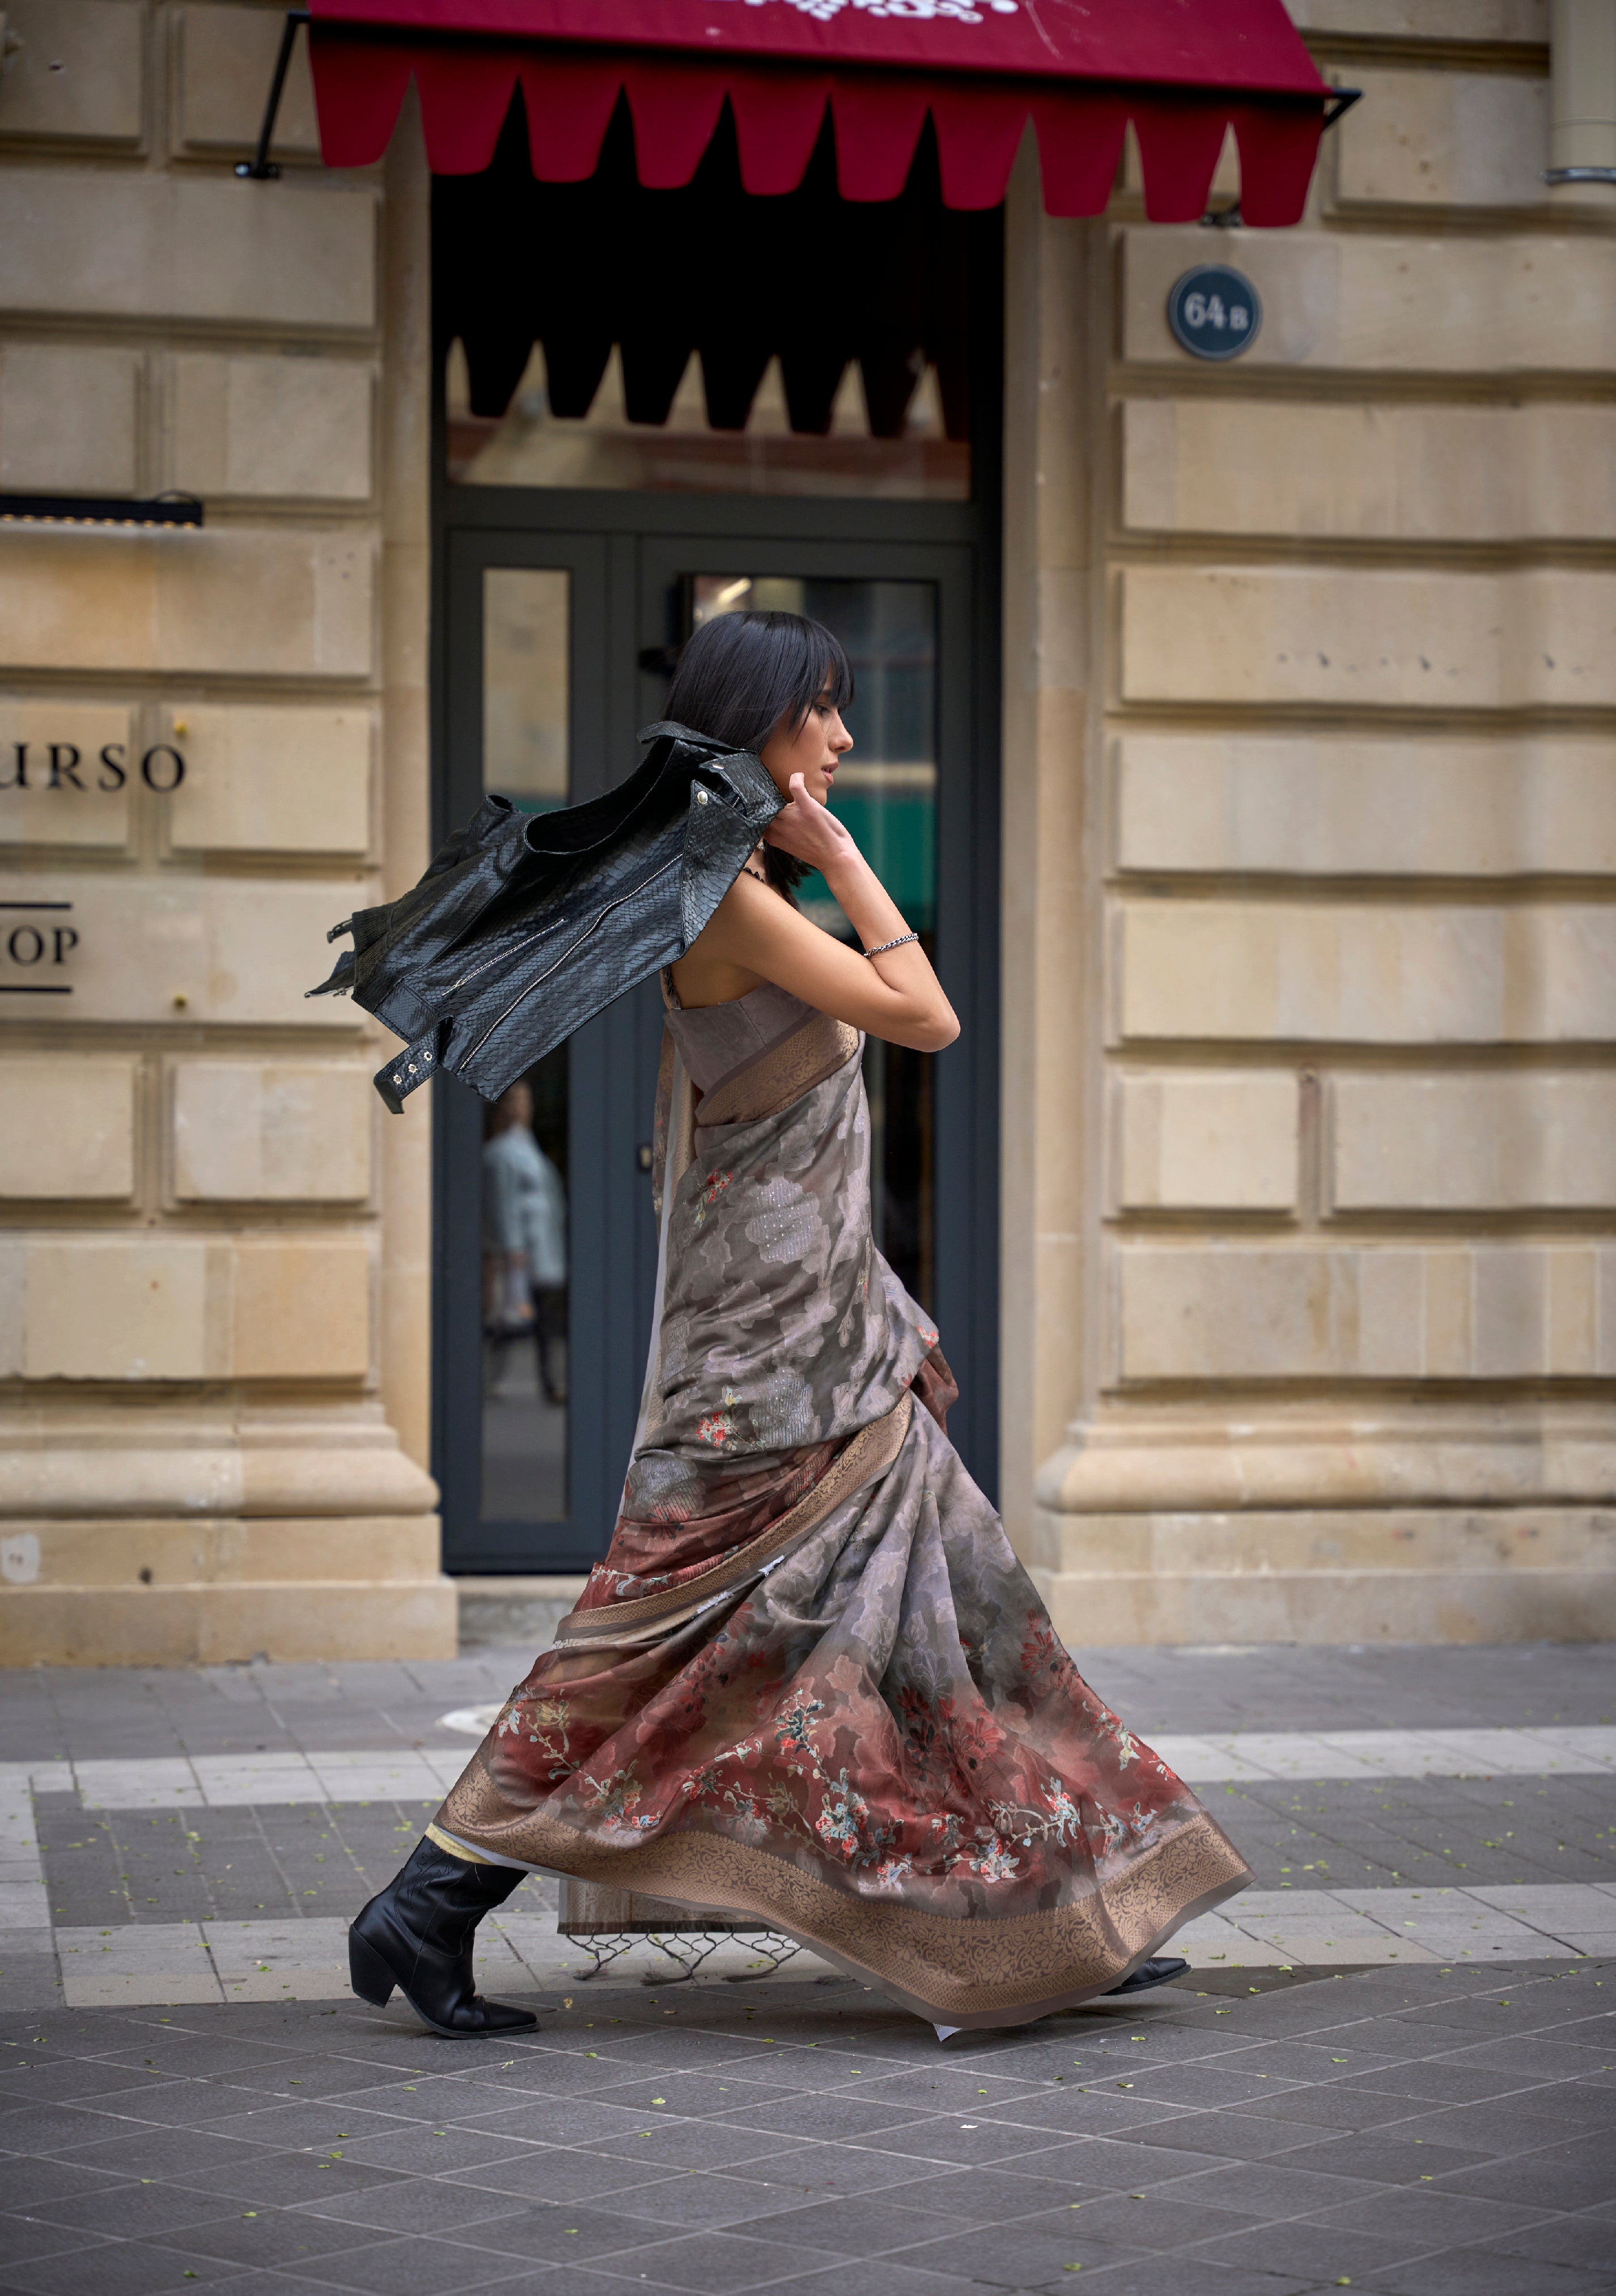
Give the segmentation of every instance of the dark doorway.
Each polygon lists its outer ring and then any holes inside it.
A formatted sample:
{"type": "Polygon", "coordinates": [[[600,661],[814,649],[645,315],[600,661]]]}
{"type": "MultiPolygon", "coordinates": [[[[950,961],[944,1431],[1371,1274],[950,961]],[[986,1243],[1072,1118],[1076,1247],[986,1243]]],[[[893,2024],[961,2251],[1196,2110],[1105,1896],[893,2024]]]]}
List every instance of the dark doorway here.
{"type": "MultiPolygon", "coordinates": [[[[964,1022],[960,1044],[935,1058],[869,1046],[876,1242],[939,1324],[963,1395],[950,1423],[970,1468],[991,1491],[997,1470],[997,217],[972,218],[972,310],[991,319],[972,387],[970,445],[952,439],[918,376],[908,431],[878,439],[843,381],[824,431],[805,437],[770,419],[767,371],[745,431],[717,432],[677,387],[663,425],[631,422],[614,387],[615,349],[586,415],[557,416],[537,348],[504,419],[471,414],[460,348],[441,341],[436,569],[436,832],[444,835],[495,788],[530,810],[579,801],[620,781],[636,763],[636,731],[661,715],[672,653],[697,619],[752,603],[786,606],[823,619],[843,637],[859,683],[836,803],[929,947],[964,1022]]],[[[662,1013],[655,983],[623,996],[492,1111],[452,1082],[437,1089],[434,1465],[443,1489],[447,1568],[464,1572],[578,1570],[600,1557],[610,1536],[639,1402],[656,1265],[648,1141],[662,1013]]],[[[803,902],[828,930],[846,929],[820,880],[809,880],[803,902]]]]}

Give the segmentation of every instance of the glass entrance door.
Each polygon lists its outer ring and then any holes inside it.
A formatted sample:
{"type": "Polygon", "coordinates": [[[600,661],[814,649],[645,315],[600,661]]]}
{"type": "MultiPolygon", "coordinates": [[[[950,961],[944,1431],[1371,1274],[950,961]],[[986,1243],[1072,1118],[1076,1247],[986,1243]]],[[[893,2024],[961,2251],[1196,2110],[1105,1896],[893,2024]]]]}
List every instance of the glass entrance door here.
{"type": "MultiPolygon", "coordinates": [[[[533,812],[592,797],[634,770],[636,729],[663,716],[673,652],[701,619],[754,605],[808,613],[836,631],[854,668],[853,750],[839,772],[833,801],[933,958],[964,1024],[960,1046],[935,1057],[874,1043],[866,1047],[875,1240],[906,1286],[936,1320],[964,1392],[949,1425],[973,1472],[991,1488],[994,1476],[997,1208],[994,1164],[997,785],[982,766],[981,602],[972,550],[957,542],[773,535],[711,504],[637,503],[637,531],[620,512],[594,533],[537,521],[517,529],[488,516],[447,537],[439,836],[469,817],[489,790],[533,812]]],[[[452,1079],[438,1085],[435,1421],[448,1568],[463,1571],[578,1570],[605,1552],[632,1438],[650,1326],[657,1244],[651,1209],[650,1136],[662,1009],[656,983],[628,993],[488,1108],[452,1079]]],[[[813,921],[850,940],[851,930],[821,879],[810,877],[798,896],[813,921]]]]}

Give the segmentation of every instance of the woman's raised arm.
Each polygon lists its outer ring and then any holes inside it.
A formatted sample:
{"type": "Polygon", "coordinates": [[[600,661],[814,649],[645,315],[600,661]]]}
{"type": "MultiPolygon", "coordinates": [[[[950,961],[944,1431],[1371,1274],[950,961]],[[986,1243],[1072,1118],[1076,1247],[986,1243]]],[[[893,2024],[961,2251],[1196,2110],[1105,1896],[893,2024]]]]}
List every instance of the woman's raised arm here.
{"type": "Polygon", "coordinates": [[[880,1039],[931,1053],[951,1045],[960,1032],[958,1021],[926,955],[844,824],[808,792],[801,774],[791,775],[789,802],[767,832],[767,842],[820,870],[865,949],[882,953],[861,956],[805,918],[772,888],[744,871],[720,905],[696,945],[705,957],[786,989],[816,1008],[880,1039]]]}

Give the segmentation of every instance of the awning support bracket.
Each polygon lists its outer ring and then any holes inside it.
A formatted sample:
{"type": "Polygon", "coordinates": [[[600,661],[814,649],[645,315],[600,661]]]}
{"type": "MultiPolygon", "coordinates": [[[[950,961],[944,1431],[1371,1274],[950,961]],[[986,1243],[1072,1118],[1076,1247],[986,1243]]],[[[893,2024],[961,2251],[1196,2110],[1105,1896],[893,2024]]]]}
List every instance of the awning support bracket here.
{"type": "Polygon", "coordinates": [[[234,172],[240,178],[263,181],[278,179],[283,170],[268,158],[297,31],[310,21],[310,11],[306,8],[288,9],[253,160],[238,162],[234,172]]]}

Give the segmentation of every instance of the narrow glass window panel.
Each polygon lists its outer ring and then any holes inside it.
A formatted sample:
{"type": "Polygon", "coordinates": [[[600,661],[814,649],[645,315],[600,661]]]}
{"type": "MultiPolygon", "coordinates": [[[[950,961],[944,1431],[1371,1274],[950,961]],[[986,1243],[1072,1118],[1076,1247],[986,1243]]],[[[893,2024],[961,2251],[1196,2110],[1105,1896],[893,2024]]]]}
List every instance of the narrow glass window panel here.
{"type": "Polygon", "coordinates": [[[542,812],[565,806],[569,802],[570,708],[570,576],[564,569],[495,568],[484,571],[484,789],[509,797],[524,812],[542,812]]]}
{"type": "MultiPolygon", "coordinates": [[[[845,823],[931,956],[935,955],[936,892],[938,608],[935,587],[924,582],[699,574],[691,580],[692,614],[697,624],[718,613],[754,609],[802,612],[824,623],[841,639],[855,675],[856,694],[844,717],[855,745],[836,773],[831,808],[845,823]]],[[[876,1243],[909,1292],[929,1313],[935,1306],[935,1075],[933,1056],[870,1039],[864,1068],[871,1115],[873,1224],[876,1243]]],[[[799,889],[799,905],[814,922],[856,947],[858,939],[822,878],[815,873],[799,889]]]]}
{"type": "MultiPolygon", "coordinates": [[[[485,1113],[482,1160],[482,1519],[500,1522],[556,1522],[568,1517],[569,1234],[568,1144],[569,1058],[564,1046],[546,1056],[485,1113]]],[[[529,812],[546,811],[570,802],[570,578],[563,570],[489,569],[484,576],[484,786],[529,812]]]]}

